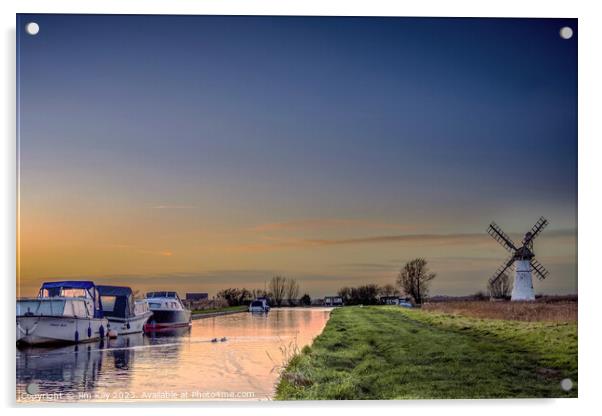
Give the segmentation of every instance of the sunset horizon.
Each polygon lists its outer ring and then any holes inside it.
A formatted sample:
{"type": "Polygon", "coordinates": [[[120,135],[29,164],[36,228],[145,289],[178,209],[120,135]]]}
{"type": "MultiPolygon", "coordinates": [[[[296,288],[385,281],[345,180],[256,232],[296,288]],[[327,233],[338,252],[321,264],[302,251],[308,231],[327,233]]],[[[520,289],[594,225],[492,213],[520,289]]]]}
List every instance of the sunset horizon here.
{"type": "Polygon", "coordinates": [[[507,256],[485,230],[495,220],[518,242],[542,215],[551,223],[534,245],[537,256],[550,272],[550,279],[534,282],[536,294],[573,294],[577,292],[577,169],[576,42],[563,40],[557,30],[574,19],[472,19],[239,17],[197,16],[174,16],[158,25],[158,16],[82,16],[74,21],[63,15],[36,15],[42,36],[21,36],[19,54],[19,175],[18,296],[34,296],[44,280],[92,280],[99,284],[125,285],[141,292],[160,290],[215,293],[229,287],[262,289],[275,274],[297,279],[301,292],[316,297],[335,294],[343,286],[394,284],[400,267],[412,258],[423,257],[437,277],[432,283],[431,295],[466,295],[487,291],[487,281],[507,256]],[[222,30],[229,20],[237,23],[229,32],[222,30]],[[516,41],[528,33],[531,42],[516,41]]]}

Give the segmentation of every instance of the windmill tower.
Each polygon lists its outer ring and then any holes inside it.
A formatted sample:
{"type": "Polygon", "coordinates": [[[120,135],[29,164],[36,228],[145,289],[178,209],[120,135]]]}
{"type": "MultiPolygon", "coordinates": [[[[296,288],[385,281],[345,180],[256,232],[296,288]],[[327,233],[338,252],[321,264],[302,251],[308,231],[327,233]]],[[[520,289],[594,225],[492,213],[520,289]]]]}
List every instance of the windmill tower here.
{"type": "Polygon", "coordinates": [[[532,271],[534,271],[540,280],[545,279],[549,273],[534,257],[533,245],[533,241],[549,223],[544,217],[540,218],[528,233],[526,233],[523,239],[521,247],[517,248],[513,241],[501,229],[495,222],[491,223],[487,231],[490,235],[512,254],[498,269],[494,274],[490,280],[491,285],[504,274],[510,267],[514,266],[515,270],[515,275],[513,288],[511,298],[512,301],[519,300],[535,300],[532,279],[532,271]]]}

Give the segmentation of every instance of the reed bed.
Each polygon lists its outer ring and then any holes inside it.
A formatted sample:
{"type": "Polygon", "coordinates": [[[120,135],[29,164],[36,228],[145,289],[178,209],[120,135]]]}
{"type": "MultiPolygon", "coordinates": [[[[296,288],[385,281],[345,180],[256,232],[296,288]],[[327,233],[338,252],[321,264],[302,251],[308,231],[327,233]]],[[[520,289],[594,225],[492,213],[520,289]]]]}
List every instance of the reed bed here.
{"type": "Polygon", "coordinates": [[[461,301],[439,302],[426,303],[422,306],[422,310],[481,318],[500,319],[533,322],[541,321],[554,322],[576,322],[578,314],[578,302],[576,300],[559,300],[555,299],[551,301],[544,299],[532,302],[488,301],[461,301]]]}

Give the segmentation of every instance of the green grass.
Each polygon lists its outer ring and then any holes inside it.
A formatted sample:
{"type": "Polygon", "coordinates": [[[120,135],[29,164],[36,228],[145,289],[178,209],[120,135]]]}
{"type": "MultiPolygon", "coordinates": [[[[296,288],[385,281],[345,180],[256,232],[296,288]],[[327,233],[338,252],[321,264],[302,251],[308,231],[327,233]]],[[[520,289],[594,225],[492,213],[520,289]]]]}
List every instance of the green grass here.
{"type": "Polygon", "coordinates": [[[206,314],[220,312],[226,312],[243,311],[248,309],[248,307],[243,305],[241,306],[231,306],[220,308],[214,308],[198,310],[192,310],[192,314],[195,315],[206,314]]]}
{"type": "Polygon", "coordinates": [[[521,397],[577,397],[577,323],[524,322],[473,318],[383,306],[377,307],[345,307],[334,310],[322,334],[315,339],[312,347],[306,347],[289,362],[277,387],[276,398],[281,400],[358,399],[498,398],[521,397]],[[573,380],[573,389],[567,393],[560,388],[560,382],[564,377],[573,380]]]}

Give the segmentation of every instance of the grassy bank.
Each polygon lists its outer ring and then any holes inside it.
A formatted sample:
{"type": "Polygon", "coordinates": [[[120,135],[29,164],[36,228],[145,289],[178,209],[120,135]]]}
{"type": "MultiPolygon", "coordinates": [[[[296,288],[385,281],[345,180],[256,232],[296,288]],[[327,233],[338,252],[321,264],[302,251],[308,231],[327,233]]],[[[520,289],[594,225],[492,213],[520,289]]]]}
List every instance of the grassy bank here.
{"type": "Polygon", "coordinates": [[[248,307],[243,305],[241,306],[231,306],[220,308],[214,308],[204,309],[192,310],[192,314],[195,315],[209,314],[219,312],[228,312],[243,311],[248,309],[248,307]]]}
{"type": "Polygon", "coordinates": [[[394,399],[538,397],[577,397],[577,323],[531,322],[485,319],[417,310],[408,310],[395,307],[378,306],[374,307],[347,307],[334,310],[322,334],[316,338],[312,346],[304,348],[302,353],[293,358],[284,372],[277,388],[276,399],[394,399]],[[562,378],[572,378],[574,385],[572,391],[566,392],[559,387],[562,378]]]}

